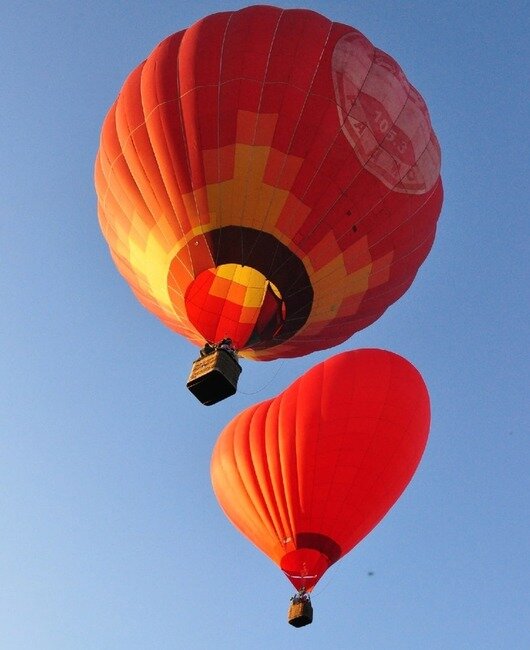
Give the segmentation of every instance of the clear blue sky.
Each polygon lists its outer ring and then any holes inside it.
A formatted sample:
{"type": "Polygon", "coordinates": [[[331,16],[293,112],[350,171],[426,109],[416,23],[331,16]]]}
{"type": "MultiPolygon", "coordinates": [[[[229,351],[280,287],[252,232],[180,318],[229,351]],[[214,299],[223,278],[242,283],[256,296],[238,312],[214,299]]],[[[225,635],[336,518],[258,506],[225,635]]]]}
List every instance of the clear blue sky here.
{"type": "Polygon", "coordinates": [[[98,228],[92,174],[102,119],[127,74],[162,38],[211,12],[245,6],[239,2],[121,2],[48,0],[4,4],[0,10],[0,117],[1,296],[0,491],[0,647],[4,650],[163,650],[329,648],[340,650],[525,650],[530,647],[528,342],[530,118],[530,9],[527,2],[309,1],[304,5],[360,29],[378,46],[394,56],[427,101],[442,148],[446,197],[435,245],[410,291],[375,324],[336,350],[379,346],[402,354],[418,367],[430,388],[433,413],[430,441],[419,471],[402,499],[375,531],[323,578],[314,595],[315,623],[298,631],[286,624],[286,611],[292,588],[277,568],[234,530],[218,508],[209,483],[209,457],[218,432],[239,409],[275,394],[330,351],[297,360],[264,364],[245,362],[239,395],[215,407],[204,408],[182,387],[196,349],[170,332],[139,306],[115,269],[98,228]]]}

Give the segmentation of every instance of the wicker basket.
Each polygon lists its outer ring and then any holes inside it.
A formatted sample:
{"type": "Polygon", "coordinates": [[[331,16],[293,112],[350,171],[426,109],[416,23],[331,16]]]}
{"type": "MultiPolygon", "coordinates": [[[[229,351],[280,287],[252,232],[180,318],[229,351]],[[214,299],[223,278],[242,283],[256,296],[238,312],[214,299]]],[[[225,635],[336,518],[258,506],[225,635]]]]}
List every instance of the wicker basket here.
{"type": "Polygon", "coordinates": [[[212,405],[236,393],[238,380],[242,369],[234,356],[229,352],[223,349],[219,349],[193,362],[192,369],[186,387],[205,405],[212,405]]]}
{"type": "Polygon", "coordinates": [[[301,627],[312,623],[313,617],[313,610],[311,602],[308,600],[300,600],[302,601],[293,602],[290,607],[288,613],[288,622],[295,627],[301,627]]]}

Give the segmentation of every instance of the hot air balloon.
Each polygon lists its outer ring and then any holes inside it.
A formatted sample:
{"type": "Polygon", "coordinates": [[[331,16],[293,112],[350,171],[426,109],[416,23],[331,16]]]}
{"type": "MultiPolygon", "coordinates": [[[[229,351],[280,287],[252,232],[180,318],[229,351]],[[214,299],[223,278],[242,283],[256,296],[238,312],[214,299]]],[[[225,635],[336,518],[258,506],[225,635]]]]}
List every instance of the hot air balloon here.
{"type": "Polygon", "coordinates": [[[311,621],[309,594],[327,569],[357,545],[377,524],[397,500],[413,476],[425,448],[430,422],[430,406],[427,390],[420,374],[408,361],[394,353],[376,349],[364,349],[339,354],[312,368],[276,397],[251,406],[235,417],[220,434],[212,453],[211,478],[214,492],[222,509],[235,527],[269,557],[284,573],[296,589],[294,625],[300,626],[311,621]]]}
{"type": "MultiPolygon", "coordinates": [[[[358,30],[308,10],[257,6],[208,16],[186,29],[168,37],[130,74],[104,121],[95,167],[99,222],[115,263],[139,301],[170,328],[201,347],[206,343],[217,352],[222,339],[240,356],[260,360],[294,357],[337,345],[373,322],[407,290],[431,248],[442,203],[440,151],[424,101],[393,58],[372,45],[358,30]]],[[[232,364],[231,387],[240,371],[232,364]]]]}

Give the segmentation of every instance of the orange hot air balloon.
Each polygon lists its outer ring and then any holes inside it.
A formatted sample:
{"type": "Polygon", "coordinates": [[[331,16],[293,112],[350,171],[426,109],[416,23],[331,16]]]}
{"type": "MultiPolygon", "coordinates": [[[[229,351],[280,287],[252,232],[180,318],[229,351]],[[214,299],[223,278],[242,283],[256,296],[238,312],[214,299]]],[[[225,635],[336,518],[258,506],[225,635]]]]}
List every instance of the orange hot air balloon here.
{"type": "Polygon", "coordinates": [[[420,374],[408,361],[390,351],[365,349],[340,354],[312,368],[278,396],[250,407],[235,417],[222,432],[214,448],[211,464],[211,475],[214,492],[224,512],[234,525],[281,568],[296,589],[310,592],[328,568],[347,553],[369,533],[396,501],[412,478],[425,448],[430,422],[429,395],[420,374]]]}
{"type": "Polygon", "coordinates": [[[392,58],[372,45],[359,31],[307,10],[284,10],[270,6],[257,6],[208,16],[187,29],[168,37],[131,73],[104,121],[94,172],[100,224],[115,263],[141,303],[175,331],[199,345],[229,337],[241,356],[263,360],[298,356],[336,345],[373,322],[408,289],[431,247],[442,202],[439,146],[424,101],[392,58]]]}

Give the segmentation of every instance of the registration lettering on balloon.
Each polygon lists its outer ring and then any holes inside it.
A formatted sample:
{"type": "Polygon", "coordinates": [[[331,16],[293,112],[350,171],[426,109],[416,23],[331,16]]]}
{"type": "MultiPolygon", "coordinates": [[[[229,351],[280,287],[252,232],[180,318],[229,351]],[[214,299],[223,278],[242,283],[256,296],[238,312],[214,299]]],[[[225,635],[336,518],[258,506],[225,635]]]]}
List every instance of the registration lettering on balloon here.
{"type": "Polygon", "coordinates": [[[392,57],[372,46],[366,38],[356,31],[351,31],[338,40],[333,52],[332,63],[332,73],[339,118],[342,124],[342,131],[354,149],[361,163],[390,189],[400,192],[422,194],[432,189],[440,174],[440,151],[438,143],[433,134],[427,108],[421,96],[408,81],[400,67],[392,57]]]}

